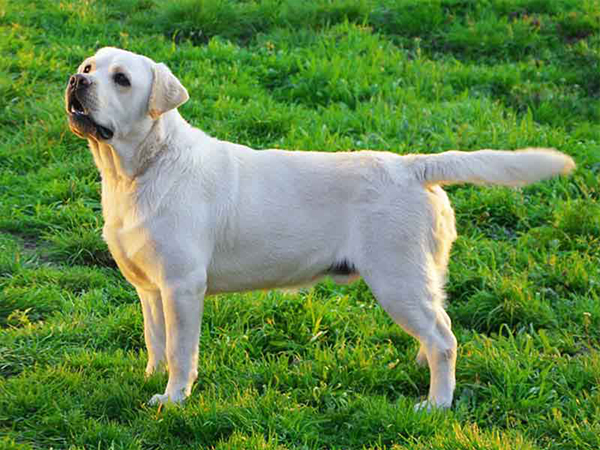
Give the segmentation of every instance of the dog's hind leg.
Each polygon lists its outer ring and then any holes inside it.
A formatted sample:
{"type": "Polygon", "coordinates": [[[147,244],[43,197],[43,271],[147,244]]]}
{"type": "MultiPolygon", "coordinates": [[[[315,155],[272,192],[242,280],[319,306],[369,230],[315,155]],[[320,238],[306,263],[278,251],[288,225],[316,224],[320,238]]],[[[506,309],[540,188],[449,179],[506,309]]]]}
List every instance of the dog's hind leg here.
{"type": "MultiPolygon", "coordinates": [[[[457,237],[454,214],[448,197],[441,187],[437,186],[430,186],[427,191],[427,195],[430,206],[435,210],[433,225],[431,229],[431,238],[434,245],[430,247],[432,251],[431,257],[427,259],[428,263],[427,268],[429,274],[437,273],[437,278],[430,276],[433,280],[436,287],[433,288],[436,292],[435,296],[442,299],[435,299],[436,303],[442,306],[437,308],[438,314],[438,318],[444,322],[449,331],[451,328],[451,320],[447,313],[443,309],[443,285],[446,279],[451,246],[457,237]]],[[[423,366],[428,363],[427,348],[422,342],[416,360],[417,364],[423,366]]]]}
{"type": "Polygon", "coordinates": [[[428,363],[430,371],[430,386],[428,400],[416,406],[429,409],[432,407],[447,408],[451,406],[455,384],[455,369],[457,350],[457,342],[451,331],[449,318],[443,308],[443,291],[434,262],[425,254],[406,256],[408,253],[401,252],[395,256],[395,264],[390,264],[389,260],[375,265],[377,271],[366,271],[361,273],[378,301],[398,325],[421,342],[420,357],[428,363]]]}
{"type": "MultiPolygon", "coordinates": [[[[422,344],[420,344],[420,347],[418,353],[416,357],[416,361],[417,365],[424,367],[428,364],[427,357],[427,352],[426,347],[422,344]]],[[[439,310],[443,313],[444,318],[449,329],[451,329],[451,319],[443,308],[439,310]]]]}

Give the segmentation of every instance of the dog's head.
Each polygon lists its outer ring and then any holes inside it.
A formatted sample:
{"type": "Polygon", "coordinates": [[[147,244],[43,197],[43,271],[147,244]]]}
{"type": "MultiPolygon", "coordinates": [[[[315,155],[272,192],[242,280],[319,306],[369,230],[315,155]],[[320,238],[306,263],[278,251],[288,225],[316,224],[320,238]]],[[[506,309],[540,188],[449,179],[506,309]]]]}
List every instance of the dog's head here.
{"type": "Polygon", "coordinates": [[[157,63],[146,57],[115,48],[106,47],[101,49],[93,56],[86,59],[79,67],[77,73],[71,76],[68,82],[65,94],[65,102],[71,130],[80,137],[112,143],[120,140],[127,141],[138,141],[143,133],[151,128],[153,122],[164,113],[181,105],[189,98],[187,91],[165,64],[157,63]]]}

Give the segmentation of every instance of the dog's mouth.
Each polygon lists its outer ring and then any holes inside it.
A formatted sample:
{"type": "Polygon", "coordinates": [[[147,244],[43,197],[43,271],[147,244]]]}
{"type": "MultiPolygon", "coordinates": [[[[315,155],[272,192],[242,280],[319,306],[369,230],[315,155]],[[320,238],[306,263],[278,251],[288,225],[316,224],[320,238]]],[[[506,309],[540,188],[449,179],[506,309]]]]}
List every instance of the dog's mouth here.
{"type": "Polygon", "coordinates": [[[91,116],[88,108],[86,108],[81,100],[78,96],[79,90],[75,89],[67,89],[67,112],[69,116],[70,125],[74,132],[82,137],[86,137],[86,135],[92,135],[103,140],[109,140],[113,137],[114,133],[112,130],[95,122],[91,116]]]}
{"type": "Polygon", "coordinates": [[[88,113],[81,103],[76,97],[75,95],[71,95],[71,96],[68,107],[68,111],[70,114],[79,115],[88,115],[88,113]]]}

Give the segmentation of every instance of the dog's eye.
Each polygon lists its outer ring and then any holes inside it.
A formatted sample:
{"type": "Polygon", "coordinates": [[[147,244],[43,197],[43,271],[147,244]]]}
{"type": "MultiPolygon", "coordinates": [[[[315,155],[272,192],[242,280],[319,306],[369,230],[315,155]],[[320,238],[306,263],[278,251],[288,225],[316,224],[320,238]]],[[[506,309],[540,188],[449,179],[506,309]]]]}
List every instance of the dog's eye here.
{"type": "Polygon", "coordinates": [[[113,78],[115,83],[125,87],[130,86],[130,82],[126,76],[122,73],[116,73],[113,78]]]}
{"type": "Polygon", "coordinates": [[[84,67],[83,73],[89,73],[91,70],[91,64],[90,66],[89,64],[84,67]]]}

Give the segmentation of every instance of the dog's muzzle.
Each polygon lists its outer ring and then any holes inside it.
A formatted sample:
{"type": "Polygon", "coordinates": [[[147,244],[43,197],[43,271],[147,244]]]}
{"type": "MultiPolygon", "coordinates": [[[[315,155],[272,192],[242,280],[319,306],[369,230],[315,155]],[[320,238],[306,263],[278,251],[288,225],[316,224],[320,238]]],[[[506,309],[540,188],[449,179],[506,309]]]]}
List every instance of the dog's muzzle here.
{"type": "Polygon", "coordinates": [[[89,110],[86,106],[86,95],[88,90],[91,85],[91,81],[83,74],[74,74],[69,80],[66,91],[66,109],[69,116],[71,127],[76,131],[84,135],[89,134],[104,140],[108,140],[112,138],[114,134],[112,130],[95,122],[91,116],[89,110]]]}

